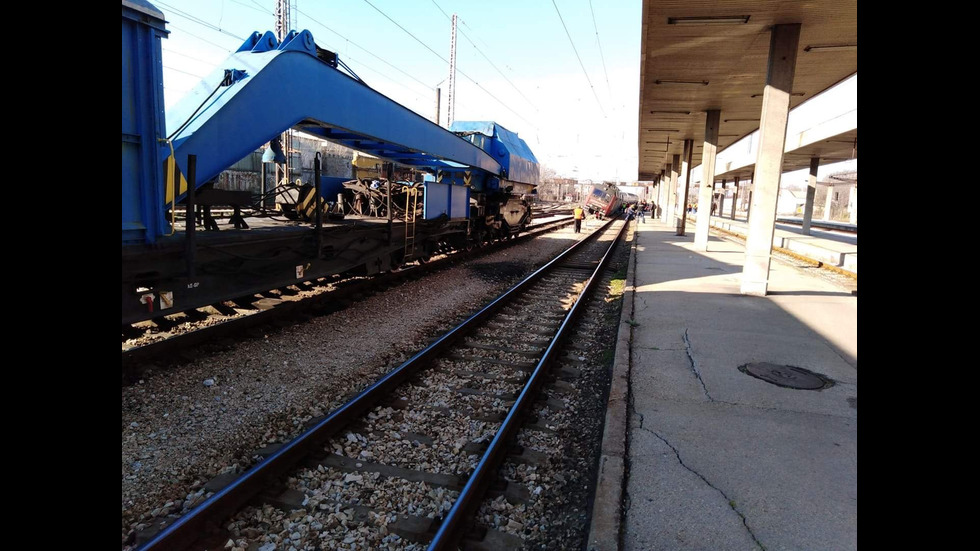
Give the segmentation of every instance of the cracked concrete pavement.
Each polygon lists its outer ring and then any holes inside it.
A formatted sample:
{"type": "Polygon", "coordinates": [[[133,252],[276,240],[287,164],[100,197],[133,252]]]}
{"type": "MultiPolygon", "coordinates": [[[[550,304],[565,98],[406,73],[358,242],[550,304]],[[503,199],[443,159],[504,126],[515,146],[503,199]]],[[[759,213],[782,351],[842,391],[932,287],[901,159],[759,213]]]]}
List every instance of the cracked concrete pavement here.
{"type": "Polygon", "coordinates": [[[631,321],[617,351],[617,372],[627,363],[627,420],[620,523],[608,522],[617,532],[615,542],[590,537],[590,549],[665,550],[791,549],[796,550],[857,549],[857,379],[856,298],[830,283],[773,260],[767,297],[752,297],[739,294],[744,246],[712,236],[707,252],[694,250],[692,236],[676,236],[674,230],[655,220],[635,233],[634,254],[623,319],[631,321]],[[834,385],[819,391],[782,388],[739,371],[738,367],[754,361],[801,367],[830,378],[834,385]]]}
{"type": "MultiPolygon", "coordinates": [[[[742,548],[762,547],[753,533],[744,516],[738,509],[735,502],[721,489],[717,487],[696,470],[685,464],[680,452],[661,435],[643,426],[641,415],[639,430],[652,434],[672,451],[678,465],[697,478],[693,478],[674,467],[668,453],[655,443],[651,445],[652,453],[659,455],[664,462],[671,466],[659,473],[662,483],[681,488],[684,494],[673,513],[684,512],[668,529],[655,533],[653,538],[646,534],[640,535],[637,539],[642,548],[667,547],[666,543],[673,541],[672,547],[693,545],[706,549],[716,549],[736,543],[742,548]],[[731,534],[737,534],[739,530],[731,514],[725,510],[726,504],[737,515],[750,538],[733,538],[731,534]],[[697,515],[685,511],[690,508],[698,509],[697,515]],[[714,490],[720,496],[713,496],[707,488],[714,490]]],[[[632,503],[632,496],[628,496],[630,513],[653,517],[667,517],[663,501],[652,498],[637,496],[637,503],[632,503]]]]}

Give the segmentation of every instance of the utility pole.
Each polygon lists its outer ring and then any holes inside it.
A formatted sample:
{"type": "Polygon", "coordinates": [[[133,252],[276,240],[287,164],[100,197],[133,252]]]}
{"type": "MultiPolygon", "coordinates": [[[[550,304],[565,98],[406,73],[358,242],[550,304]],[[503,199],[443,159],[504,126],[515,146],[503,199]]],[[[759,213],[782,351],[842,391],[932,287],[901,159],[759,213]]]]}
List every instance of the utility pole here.
{"type": "Polygon", "coordinates": [[[456,64],[456,38],[457,16],[454,12],[452,19],[451,42],[450,49],[450,67],[449,84],[447,102],[447,128],[450,127],[454,119],[455,86],[456,64]]]}
{"type": "Polygon", "coordinates": [[[440,114],[441,92],[441,87],[437,87],[436,92],[436,99],[435,120],[436,124],[441,126],[440,121],[440,114]]]}
{"type": "MultiPolygon", "coordinates": [[[[275,27],[277,38],[281,44],[285,39],[287,35],[295,25],[295,21],[292,16],[294,10],[295,0],[277,0],[276,9],[276,20],[275,27]]],[[[277,174],[276,179],[278,185],[288,184],[289,180],[289,174],[290,156],[292,149],[292,129],[287,129],[283,134],[281,139],[286,160],[284,163],[276,165],[277,174]]]]}

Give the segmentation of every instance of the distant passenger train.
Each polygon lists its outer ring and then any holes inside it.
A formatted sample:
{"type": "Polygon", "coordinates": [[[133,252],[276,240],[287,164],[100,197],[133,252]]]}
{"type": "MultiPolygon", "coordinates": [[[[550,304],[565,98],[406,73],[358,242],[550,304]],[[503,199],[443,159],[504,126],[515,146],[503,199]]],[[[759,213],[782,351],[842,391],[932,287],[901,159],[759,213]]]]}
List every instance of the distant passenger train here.
{"type": "Polygon", "coordinates": [[[609,216],[615,214],[619,210],[621,206],[638,202],[640,198],[634,194],[622,191],[614,185],[610,184],[605,186],[593,186],[589,196],[585,199],[584,206],[589,212],[600,212],[604,216],[609,216]]]}

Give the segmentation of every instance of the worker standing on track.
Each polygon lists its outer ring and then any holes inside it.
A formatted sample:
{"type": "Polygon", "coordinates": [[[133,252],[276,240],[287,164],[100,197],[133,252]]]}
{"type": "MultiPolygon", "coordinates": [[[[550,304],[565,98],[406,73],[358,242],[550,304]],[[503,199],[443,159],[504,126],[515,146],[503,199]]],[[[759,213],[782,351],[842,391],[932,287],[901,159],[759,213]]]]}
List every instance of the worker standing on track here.
{"type": "Polygon", "coordinates": [[[580,233],[582,221],[584,217],[584,211],[582,207],[577,205],[574,209],[573,213],[574,213],[575,228],[574,231],[576,233],[580,233]]]}

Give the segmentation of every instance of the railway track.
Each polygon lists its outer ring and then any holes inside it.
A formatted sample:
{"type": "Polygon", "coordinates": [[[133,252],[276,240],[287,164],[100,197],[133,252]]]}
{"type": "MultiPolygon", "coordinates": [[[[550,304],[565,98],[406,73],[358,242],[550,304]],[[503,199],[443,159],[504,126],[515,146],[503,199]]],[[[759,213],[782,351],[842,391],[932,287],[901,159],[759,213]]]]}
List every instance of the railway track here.
{"type": "MultiPolygon", "coordinates": [[[[796,253],[781,247],[773,246],[771,250],[773,257],[787,264],[839,285],[853,294],[857,295],[857,274],[853,272],[796,253]]],[[[715,235],[734,242],[745,244],[746,240],[743,236],[717,227],[711,227],[710,231],[715,235]]]]}
{"type": "Polygon", "coordinates": [[[627,223],[616,220],[556,258],[336,410],[313,422],[301,436],[284,444],[255,452],[263,460],[240,477],[219,477],[205,487],[214,494],[184,516],[155,527],[161,532],[140,536],[148,541],[140,549],[237,548],[259,543],[259,550],[288,544],[300,549],[307,545],[406,548],[454,549],[461,543],[468,548],[509,549],[522,548],[529,534],[546,531],[537,517],[532,524],[515,520],[515,510],[529,510],[543,491],[539,469],[566,456],[559,443],[557,454],[542,453],[562,422],[575,428],[575,419],[568,419],[569,397],[584,371],[576,366],[581,351],[568,356],[566,338],[583,327],[577,321],[593,290],[603,281],[599,276],[627,223]]]}
{"type": "Polygon", "coordinates": [[[482,254],[562,227],[571,223],[571,217],[553,215],[551,220],[540,222],[515,239],[496,243],[492,246],[435,257],[427,263],[415,263],[398,270],[367,277],[344,278],[339,276],[304,282],[284,288],[273,289],[259,294],[178,313],[122,327],[122,374],[124,383],[136,381],[148,363],[170,363],[189,356],[193,347],[206,343],[216,343],[220,346],[242,336],[261,336],[263,326],[276,325],[283,326],[346,308],[360,297],[378,292],[383,289],[482,254]]]}

